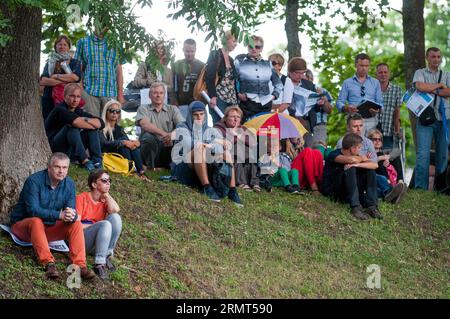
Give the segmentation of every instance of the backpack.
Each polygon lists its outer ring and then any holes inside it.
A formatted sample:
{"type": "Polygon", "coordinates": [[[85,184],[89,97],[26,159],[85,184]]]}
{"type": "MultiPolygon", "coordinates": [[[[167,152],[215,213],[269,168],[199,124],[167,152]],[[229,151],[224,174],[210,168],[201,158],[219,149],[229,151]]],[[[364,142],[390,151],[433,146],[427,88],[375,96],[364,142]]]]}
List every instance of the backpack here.
{"type": "MultiPolygon", "coordinates": [[[[205,79],[206,75],[206,71],[207,65],[205,65],[200,72],[198,76],[197,80],[193,89],[193,96],[194,100],[204,101],[204,99],[201,93],[204,91],[207,93],[207,87],[205,79]]],[[[214,83],[216,87],[217,86],[219,79],[219,70],[220,58],[220,54],[218,54],[217,62],[216,67],[217,69],[214,83]]]]}
{"type": "Polygon", "coordinates": [[[132,161],[125,158],[120,154],[116,153],[104,153],[103,156],[103,168],[111,172],[121,174],[127,176],[131,175],[135,170],[135,163],[132,161]]]}

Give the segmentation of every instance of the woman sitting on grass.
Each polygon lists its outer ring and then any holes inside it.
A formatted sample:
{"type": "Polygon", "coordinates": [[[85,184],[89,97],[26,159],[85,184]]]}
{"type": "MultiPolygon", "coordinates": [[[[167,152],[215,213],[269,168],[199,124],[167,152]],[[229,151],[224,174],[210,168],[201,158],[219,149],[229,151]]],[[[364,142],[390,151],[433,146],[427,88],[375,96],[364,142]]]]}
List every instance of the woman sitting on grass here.
{"type": "Polygon", "coordinates": [[[302,190],[310,189],[313,195],[320,195],[319,188],[321,184],[322,180],[324,163],[322,154],[319,150],[306,147],[303,147],[304,143],[303,138],[299,138],[291,139],[287,142],[293,146],[288,146],[288,152],[294,160],[293,160],[291,168],[299,171],[299,176],[300,186],[302,190]]]}
{"type": "Polygon", "coordinates": [[[233,105],[226,108],[222,119],[214,125],[222,135],[224,139],[227,138],[229,142],[233,145],[234,153],[235,174],[238,187],[248,191],[254,190],[256,192],[260,192],[261,189],[259,185],[258,168],[257,163],[251,163],[251,153],[257,146],[256,136],[249,130],[241,124],[243,113],[238,105],[233,105]]]}
{"type": "Polygon", "coordinates": [[[143,162],[140,150],[140,143],[138,140],[130,141],[123,129],[118,123],[120,119],[121,109],[121,104],[115,100],[111,100],[105,104],[102,114],[102,118],[105,123],[105,127],[100,134],[100,140],[102,151],[103,153],[114,152],[122,155],[129,160],[134,161],[136,168],[136,172],[139,177],[145,180],[148,180],[144,173],[143,162]]]}
{"type": "Polygon", "coordinates": [[[186,121],[177,125],[176,132],[176,139],[174,147],[172,151],[172,176],[176,178],[180,183],[190,186],[201,186],[204,194],[211,200],[219,202],[222,197],[226,196],[239,206],[243,206],[240,199],[235,186],[235,179],[232,167],[233,162],[231,156],[222,154],[215,154],[222,157],[221,161],[225,158],[227,162],[222,165],[222,169],[227,172],[230,181],[228,187],[227,194],[224,194],[222,190],[215,189],[210,183],[210,176],[207,175],[214,167],[215,155],[213,153],[214,144],[224,144],[224,152],[228,154],[227,150],[230,146],[226,143],[224,143],[219,132],[207,126],[206,109],[205,105],[199,101],[194,101],[189,106],[186,121]]]}
{"type": "Polygon", "coordinates": [[[120,209],[117,203],[109,194],[111,183],[110,177],[106,171],[100,169],[90,172],[88,179],[88,184],[91,191],[82,193],[76,196],[76,210],[81,219],[84,229],[86,253],[91,254],[95,254],[95,264],[94,271],[101,279],[106,280],[109,278],[107,271],[115,271],[115,267],[111,259],[122,229],[122,223],[120,215],[118,213],[120,209]]]}

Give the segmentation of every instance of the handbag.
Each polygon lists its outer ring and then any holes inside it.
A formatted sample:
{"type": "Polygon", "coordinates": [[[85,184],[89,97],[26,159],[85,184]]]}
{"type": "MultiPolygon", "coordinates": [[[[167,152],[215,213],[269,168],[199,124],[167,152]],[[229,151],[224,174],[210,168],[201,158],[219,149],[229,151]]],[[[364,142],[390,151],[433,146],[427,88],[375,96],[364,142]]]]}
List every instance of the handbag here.
{"type": "MultiPolygon", "coordinates": [[[[434,109],[435,109],[437,101],[437,96],[435,96],[433,103],[433,107],[428,106],[425,109],[420,115],[419,117],[419,121],[421,125],[426,126],[432,125],[437,120],[434,109]]],[[[438,82],[436,83],[440,83],[442,76],[442,71],[441,69],[439,76],[438,82]]]]}
{"type": "MultiPolygon", "coordinates": [[[[200,72],[195,85],[193,89],[193,96],[195,100],[205,101],[206,102],[201,93],[203,91],[207,92],[207,87],[205,79],[206,75],[206,70],[208,65],[205,65],[200,72]]],[[[219,79],[219,73],[218,75],[219,70],[220,58],[220,54],[218,53],[216,72],[215,78],[214,85],[217,86],[219,79]]]]}
{"type": "Polygon", "coordinates": [[[121,174],[127,176],[131,175],[135,170],[135,165],[134,161],[124,158],[121,154],[115,153],[103,153],[103,168],[111,172],[121,174]]]}

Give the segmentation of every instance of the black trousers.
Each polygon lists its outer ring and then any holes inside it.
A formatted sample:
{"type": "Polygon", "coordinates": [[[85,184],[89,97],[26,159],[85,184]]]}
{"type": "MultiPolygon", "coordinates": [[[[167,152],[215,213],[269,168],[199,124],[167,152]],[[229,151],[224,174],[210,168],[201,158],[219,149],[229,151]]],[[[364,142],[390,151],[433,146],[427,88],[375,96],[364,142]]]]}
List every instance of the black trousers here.
{"type": "Polygon", "coordinates": [[[353,167],[349,169],[340,171],[337,177],[332,184],[331,194],[330,195],[337,200],[349,203],[352,208],[361,205],[366,208],[376,206],[378,202],[377,193],[376,171],[372,170],[353,167]]]}

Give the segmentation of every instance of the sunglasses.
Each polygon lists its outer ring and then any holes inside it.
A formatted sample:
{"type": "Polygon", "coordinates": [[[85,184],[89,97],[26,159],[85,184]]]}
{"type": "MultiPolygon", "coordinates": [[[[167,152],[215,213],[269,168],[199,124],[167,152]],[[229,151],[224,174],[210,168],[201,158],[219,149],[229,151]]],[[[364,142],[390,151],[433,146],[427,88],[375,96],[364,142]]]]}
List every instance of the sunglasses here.
{"type": "Polygon", "coordinates": [[[361,97],[364,97],[365,95],[365,87],[363,86],[361,86],[361,97]]]}
{"type": "Polygon", "coordinates": [[[279,65],[281,65],[281,63],[274,61],[271,62],[272,66],[279,65]]]}
{"type": "Polygon", "coordinates": [[[111,179],[109,178],[102,178],[98,180],[100,181],[104,184],[108,184],[107,183],[111,184],[111,179]]]}
{"type": "Polygon", "coordinates": [[[112,114],[120,114],[121,112],[121,110],[119,109],[108,109],[108,112],[112,114]]]}
{"type": "Polygon", "coordinates": [[[382,139],[383,138],[370,138],[370,140],[375,141],[380,141],[381,143],[382,139]]]}
{"type": "Polygon", "coordinates": [[[251,49],[258,49],[258,50],[262,49],[263,46],[259,45],[255,45],[255,46],[248,45],[248,48],[251,49]]]}

